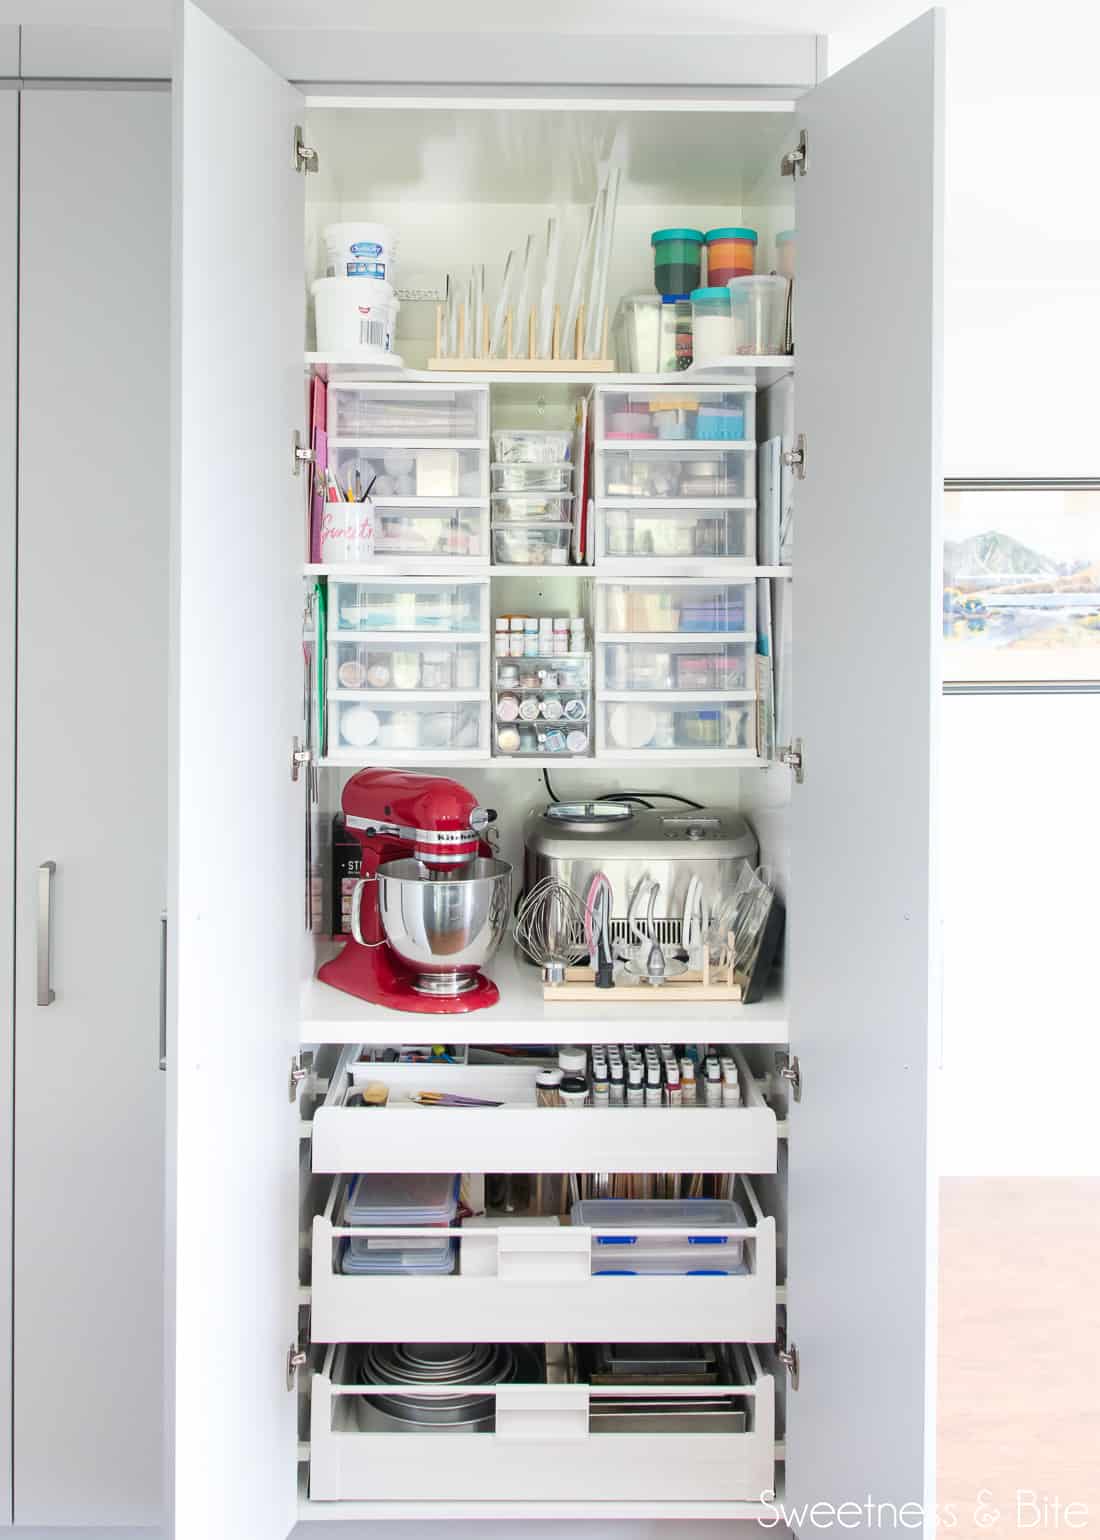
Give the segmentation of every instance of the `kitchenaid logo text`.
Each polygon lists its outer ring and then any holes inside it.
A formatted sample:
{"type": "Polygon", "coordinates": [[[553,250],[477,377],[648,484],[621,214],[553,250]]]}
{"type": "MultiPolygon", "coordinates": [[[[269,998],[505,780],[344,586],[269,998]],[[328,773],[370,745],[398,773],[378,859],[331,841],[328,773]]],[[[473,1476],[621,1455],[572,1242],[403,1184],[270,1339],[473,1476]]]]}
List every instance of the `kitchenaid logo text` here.
{"type": "Polygon", "coordinates": [[[990,1489],[981,1489],[971,1502],[945,1502],[930,1510],[918,1502],[900,1503],[878,1502],[869,1496],[862,1501],[825,1502],[797,1505],[776,1502],[774,1491],[760,1494],[766,1513],[758,1521],[760,1528],[773,1529],[783,1525],[799,1536],[812,1531],[878,1530],[886,1532],[924,1531],[930,1520],[937,1534],[965,1528],[971,1534],[974,1528],[1003,1535],[1029,1532],[1043,1536],[1084,1531],[1090,1523],[1088,1504],[1019,1488],[1003,1503],[990,1489]]]}

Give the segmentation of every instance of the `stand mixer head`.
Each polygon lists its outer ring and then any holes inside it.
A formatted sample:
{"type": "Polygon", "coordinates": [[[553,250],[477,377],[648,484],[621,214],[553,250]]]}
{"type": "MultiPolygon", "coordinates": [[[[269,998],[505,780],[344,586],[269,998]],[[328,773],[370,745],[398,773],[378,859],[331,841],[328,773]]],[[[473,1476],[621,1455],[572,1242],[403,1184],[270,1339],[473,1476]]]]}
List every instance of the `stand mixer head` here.
{"type": "Polygon", "coordinates": [[[479,971],[493,954],[508,924],[511,868],[495,858],[485,838],[496,812],[480,808],[468,790],[450,779],[395,770],[366,769],[353,776],[344,787],[342,806],[348,828],[363,845],[362,877],[351,896],[351,937],[338,956],[319,970],[319,979],[367,1001],[400,1010],[436,1014],[463,1013],[497,1003],[498,988],[479,971]]]}

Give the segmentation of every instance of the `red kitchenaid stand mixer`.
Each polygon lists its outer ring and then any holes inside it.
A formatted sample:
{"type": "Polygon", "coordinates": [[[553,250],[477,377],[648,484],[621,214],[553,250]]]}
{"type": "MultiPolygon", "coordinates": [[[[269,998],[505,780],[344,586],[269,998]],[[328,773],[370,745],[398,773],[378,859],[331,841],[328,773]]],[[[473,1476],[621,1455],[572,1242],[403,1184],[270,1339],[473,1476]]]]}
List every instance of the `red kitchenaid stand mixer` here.
{"type": "Polygon", "coordinates": [[[399,1010],[435,1014],[463,1013],[491,1006],[500,999],[496,985],[477,970],[496,945],[485,946],[486,914],[482,903],[478,937],[462,932],[462,904],[447,903],[448,897],[461,896],[470,882],[492,887],[492,928],[498,940],[507,918],[509,883],[507,865],[496,860],[484,836],[497,814],[479,807],[469,791],[450,779],[395,770],[364,769],[348,780],[341,797],[346,826],[362,842],[362,878],[351,895],[351,937],[337,957],[320,967],[319,980],[367,1001],[399,1010]],[[432,928],[441,911],[451,936],[432,928]],[[391,916],[389,933],[383,921],[383,902],[391,916]]]}

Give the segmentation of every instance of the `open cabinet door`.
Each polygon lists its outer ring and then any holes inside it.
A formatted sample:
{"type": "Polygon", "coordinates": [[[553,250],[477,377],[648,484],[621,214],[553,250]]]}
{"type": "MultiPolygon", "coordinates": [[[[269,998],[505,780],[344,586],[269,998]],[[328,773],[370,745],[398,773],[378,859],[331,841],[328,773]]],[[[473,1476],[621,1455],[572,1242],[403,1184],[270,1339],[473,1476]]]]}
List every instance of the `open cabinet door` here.
{"type": "Polygon", "coordinates": [[[288,1392],[286,1356],[297,1327],[296,1111],[288,1095],[304,946],[303,786],[291,780],[292,740],[302,729],[301,576],[303,481],[293,475],[292,431],[303,428],[303,179],[295,170],[294,129],[302,120],[302,97],[186,0],[178,7],[174,88],[175,166],[175,577],[178,707],[177,859],[169,966],[169,1451],[172,1533],[181,1540],[239,1540],[248,1534],[280,1540],[296,1521],[296,1397],[288,1392]]]}
{"type": "MultiPolygon", "coordinates": [[[[942,149],[942,13],[933,10],[801,99],[797,120],[807,135],[805,175],[797,175],[796,426],[805,437],[805,478],[796,489],[793,730],[804,743],[804,783],[792,787],[791,1036],[804,1088],[790,1115],[789,1333],[800,1353],[800,1385],[788,1394],[787,1504],[928,1502],[933,1472],[934,1220],[928,1137],[931,1022],[939,1006],[933,959],[938,924],[934,882],[933,780],[939,673],[942,149]]],[[[872,1518],[859,1533],[890,1526],[872,1518]]]]}

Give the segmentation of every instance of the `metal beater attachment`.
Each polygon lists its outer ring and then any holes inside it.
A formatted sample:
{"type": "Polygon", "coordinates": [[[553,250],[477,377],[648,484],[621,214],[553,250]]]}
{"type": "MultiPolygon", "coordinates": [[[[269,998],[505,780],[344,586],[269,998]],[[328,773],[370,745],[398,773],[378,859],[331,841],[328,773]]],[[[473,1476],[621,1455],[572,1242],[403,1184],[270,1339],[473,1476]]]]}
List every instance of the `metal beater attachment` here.
{"type": "Polygon", "coordinates": [[[544,877],[524,895],[517,910],[513,933],[515,941],[525,955],[541,967],[544,981],[549,984],[563,984],[567,968],[587,957],[584,904],[572,888],[554,878],[544,877]]]}

